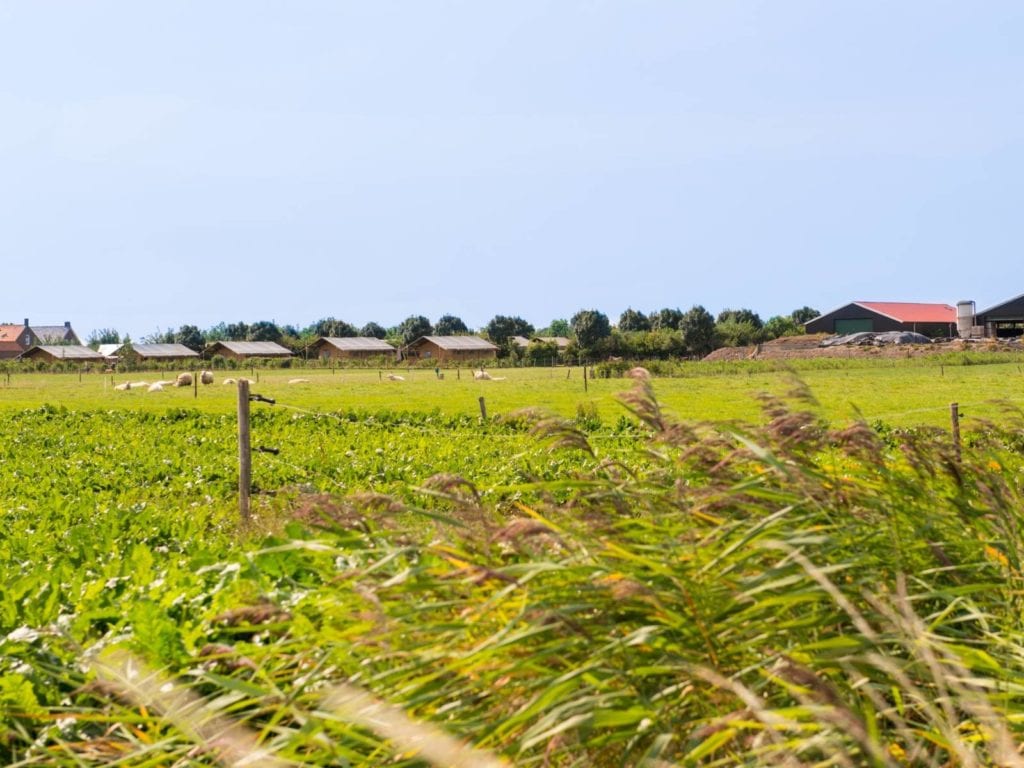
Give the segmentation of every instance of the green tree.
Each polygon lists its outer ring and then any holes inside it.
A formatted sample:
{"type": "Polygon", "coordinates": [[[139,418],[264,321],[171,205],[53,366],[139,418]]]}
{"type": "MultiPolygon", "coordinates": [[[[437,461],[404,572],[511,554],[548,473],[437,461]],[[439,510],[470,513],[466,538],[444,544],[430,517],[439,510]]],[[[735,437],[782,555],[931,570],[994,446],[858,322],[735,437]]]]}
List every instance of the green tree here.
{"type": "Polygon", "coordinates": [[[733,317],[729,316],[724,320],[717,322],[715,328],[715,340],[716,346],[733,347],[746,346],[758,343],[763,340],[763,329],[755,326],[752,322],[737,320],[733,317]]]}
{"type": "Polygon", "coordinates": [[[793,311],[790,316],[795,323],[802,325],[820,316],[822,314],[817,310],[805,305],[802,307],[793,311]]]}
{"type": "Polygon", "coordinates": [[[378,323],[370,321],[360,329],[360,335],[364,337],[370,337],[380,339],[384,339],[388,335],[386,329],[378,323]]]}
{"type": "Polygon", "coordinates": [[[558,347],[555,342],[547,342],[536,339],[531,341],[526,350],[526,356],[536,364],[552,362],[558,359],[560,355],[558,347]]]}
{"type": "Polygon", "coordinates": [[[191,325],[182,325],[175,335],[175,342],[183,345],[196,352],[202,352],[206,342],[203,332],[197,326],[191,325]]]}
{"type": "Polygon", "coordinates": [[[449,336],[464,333],[468,333],[469,329],[460,317],[449,314],[440,317],[435,325],[435,334],[441,336],[449,336]]]}
{"type": "Polygon", "coordinates": [[[87,340],[87,345],[95,349],[102,344],[117,344],[121,342],[120,334],[115,329],[109,328],[101,328],[93,331],[89,336],[87,340]]]}
{"type": "Polygon", "coordinates": [[[350,337],[354,337],[358,335],[357,329],[349,323],[332,317],[329,317],[318,320],[309,327],[309,335],[317,338],[324,337],[333,338],[350,337]]]}
{"type": "Polygon", "coordinates": [[[684,315],[680,309],[664,308],[657,312],[652,314],[650,318],[650,326],[652,330],[663,330],[667,329],[680,330],[684,315]]]}
{"type": "Polygon", "coordinates": [[[610,323],[606,315],[596,310],[581,310],[574,315],[570,321],[579,349],[585,354],[590,354],[594,352],[601,341],[611,335],[611,328],[610,323]]]}
{"type": "Polygon", "coordinates": [[[248,324],[241,322],[227,324],[224,329],[225,336],[225,340],[236,341],[243,341],[249,339],[249,328],[248,324]]]}
{"type": "Polygon", "coordinates": [[[428,319],[423,316],[410,316],[400,324],[398,328],[399,334],[402,344],[406,345],[411,343],[422,336],[428,336],[433,334],[433,329],[428,319]]]}
{"type": "Polygon", "coordinates": [[[257,321],[249,326],[247,340],[254,341],[263,341],[280,342],[283,335],[281,329],[272,321],[257,321]]]}
{"type": "Polygon", "coordinates": [[[231,340],[227,333],[227,325],[223,321],[205,330],[203,335],[208,343],[219,341],[231,340]]]}
{"type": "Polygon", "coordinates": [[[571,327],[567,319],[553,319],[547,328],[536,331],[536,335],[540,336],[561,337],[566,338],[571,335],[571,327]]]}
{"type": "Polygon", "coordinates": [[[765,339],[773,339],[788,336],[800,335],[804,332],[803,327],[796,322],[791,316],[773,316],[766,321],[762,330],[765,339]]]}
{"type": "Polygon", "coordinates": [[[683,342],[688,354],[702,357],[708,354],[715,348],[715,321],[712,315],[701,305],[695,305],[683,315],[681,327],[683,342]]]}
{"type": "Polygon", "coordinates": [[[649,318],[643,313],[635,310],[631,308],[627,308],[620,316],[618,324],[618,329],[625,332],[642,331],[647,331],[651,329],[651,323],[649,318]]]}
{"type": "Polygon", "coordinates": [[[167,343],[175,343],[176,339],[173,329],[162,330],[158,329],[153,333],[142,338],[142,343],[152,344],[167,343]]]}
{"type": "Polygon", "coordinates": [[[490,340],[500,347],[504,347],[509,338],[518,335],[528,337],[532,336],[535,328],[529,323],[518,316],[512,317],[497,315],[486,325],[486,331],[490,340]]]}
{"type": "Polygon", "coordinates": [[[717,321],[719,324],[731,321],[740,324],[748,324],[757,329],[763,328],[763,321],[757,313],[749,309],[744,308],[739,310],[725,309],[718,314],[717,321]]]}

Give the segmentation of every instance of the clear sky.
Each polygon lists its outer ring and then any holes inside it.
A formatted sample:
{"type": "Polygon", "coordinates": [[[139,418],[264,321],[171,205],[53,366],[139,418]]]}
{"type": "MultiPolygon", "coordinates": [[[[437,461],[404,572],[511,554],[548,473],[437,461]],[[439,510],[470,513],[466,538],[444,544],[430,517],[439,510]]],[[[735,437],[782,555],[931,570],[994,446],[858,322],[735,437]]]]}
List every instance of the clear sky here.
{"type": "Polygon", "coordinates": [[[81,335],[110,326],[137,339],[161,328],[263,319],[303,326],[325,316],[392,326],[411,314],[455,314],[478,328],[496,314],[518,314],[539,327],[584,308],[598,308],[615,321],[623,309],[751,307],[765,318],[808,304],[824,311],[852,300],[977,301],[980,309],[1024,292],[1024,2],[1014,1],[626,0],[188,1],[0,0],[0,322],[71,323],[81,335]]]}

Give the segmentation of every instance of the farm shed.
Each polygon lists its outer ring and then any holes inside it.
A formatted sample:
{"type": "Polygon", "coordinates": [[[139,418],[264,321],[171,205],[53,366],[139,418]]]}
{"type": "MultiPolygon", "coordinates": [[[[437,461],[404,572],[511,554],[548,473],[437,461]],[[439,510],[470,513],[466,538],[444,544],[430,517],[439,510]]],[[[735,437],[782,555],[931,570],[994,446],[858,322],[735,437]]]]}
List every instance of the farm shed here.
{"type": "Polygon", "coordinates": [[[394,357],[396,351],[394,347],[386,341],[371,337],[321,337],[310,345],[309,350],[310,356],[323,359],[367,359],[385,357],[394,357]]]}
{"type": "Polygon", "coordinates": [[[422,359],[446,362],[471,361],[497,358],[498,347],[489,341],[476,336],[423,336],[403,348],[402,353],[404,358],[412,360],[422,359]]]}
{"type": "Polygon", "coordinates": [[[207,346],[203,353],[203,357],[210,358],[217,355],[227,358],[242,360],[253,358],[286,358],[294,356],[291,351],[275,342],[263,341],[217,341],[207,346]]]}
{"type": "Polygon", "coordinates": [[[859,332],[911,331],[933,337],[944,336],[955,337],[957,326],[956,309],[948,304],[858,301],[850,303],[805,323],[806,334],[825,333],[844,335],[859,332]]]}
{"type": "Polygon", "coordinates": [[[90,348],[80,345],[36,345],[22,354],[20,360],[42,360],[49,363],[60,362],[90,362],[105,363],[104,357],[90,348]]]}
{"type": "Polygon", "coordinates": [[[0,325],[0,359],[12,359],[19,356],[34,345],[38,344],[39,340],[28,325],[0,325]]]}
{"type": "Polygon", "coordinates": [[[546,343],[551,343],[555,344],[559,352],[563,352],[568,348],[570,341],[567,337],[553,336],[534,336],[530,338],[519,336],[514,336],[512,341],[521,349],[526,350],[531,342],[546,343]]]}
{"type": "Polygon", "coordinates": [[[975,324],[984,327],[986,337],[1004,338],[1009,337],[1019,337],[1024,335],[1024,294],[1023,294],[976,314],[975,324]]]}
{"type": "Polygon", "coordinates": [[[141,344],[121,345],[116,354],[122,359],[130,359],[137,362],[169,362],[196,359],[200,357],[198,353],[182,344],[172,343],[158,343],[156,344],[141,344]]]}

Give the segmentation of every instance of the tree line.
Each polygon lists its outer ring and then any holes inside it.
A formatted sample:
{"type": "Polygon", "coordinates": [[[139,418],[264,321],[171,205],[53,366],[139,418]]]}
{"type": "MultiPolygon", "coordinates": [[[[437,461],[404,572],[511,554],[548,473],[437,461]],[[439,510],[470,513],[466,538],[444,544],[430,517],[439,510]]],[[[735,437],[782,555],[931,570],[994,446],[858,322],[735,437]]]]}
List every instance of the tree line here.
{"type": "MultiPolygon", "coordinates": [[[[647,314],[629,307],[614,324],[606,314],[594,309],[581,309],[569,319],[553,319],[546,327],[538,328],[519,316],[495,315],[478,333],[498,346],[502,357],[530,357],[541,360],[558,356],[561,350],[555,338],[569,339],[568,354],[595,357],[617,356],[642,359],[703,356],[720,347],[749,345],[780,337],[804,333],[803,324],[821,313],[805,305],[786,316],[774,316],[765,321],[752,309],[726,309],[714,316],[699,304],[684,312],[678,308],[664,308],[647,314]],[[517,336],[530,341],[525,348],[515,341],[517,336]]],[[[433,323],[423,315],[412,315],[391,328],[371,321],[360,327],[333,317],[325,317],[303,328],[271,321],[220,323],[204,330],[194,325],[182,325],[177,329],[159,330],[140,339],[145,343],[179,343],[198,352],[216,341],[273,341],[299,354],[320,337],[370,337],[387,340],[399,348],[427,335],[445,336],[476,333],[460,317],[447,313],[433,323]]],[[[95,330],[88,338],[89,346],[132,341],[113,328],[95,330]]]]}

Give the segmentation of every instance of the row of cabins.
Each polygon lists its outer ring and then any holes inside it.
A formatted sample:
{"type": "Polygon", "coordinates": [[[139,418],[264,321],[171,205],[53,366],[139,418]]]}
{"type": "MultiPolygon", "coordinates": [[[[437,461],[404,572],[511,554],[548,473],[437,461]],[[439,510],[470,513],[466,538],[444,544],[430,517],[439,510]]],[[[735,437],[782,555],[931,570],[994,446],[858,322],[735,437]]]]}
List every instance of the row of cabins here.
{"type": "Polygon", "coordinates": [[[1024,333],[1024,294],[979,312],[975,310],[974,302],[962,301],[955,307],[947,304],[859,301],[849,303],[805,323],[806,333],[823,333],[843,335],[860,332],[912,331],[931,337],[992,338],[1021,337],[1024,333]]]}
{"type": "MultiPolygon", "coordinates": [[[[207,346],[201,354],[181,344],[159,344],[101,345],[96,351],[79,343],[45,344],[32,344],[32,337],[26,336],[27,348],[17,345],[16,353],[7,356],[24,360],[108,364],[129,358],[137,363],[185,362],[191,360],[208,359],[218,356],[235,360],[291,358],[295,356],[292,351],[274,342],[260,341],[217,341],[207,346]]],[[[360,337],[320,338],[307,349],[309,357],[325,360],[348,360],[395,359],[411,361],[434,361],[440,363],[468,363],[497,358],[498,346],[477,336],[424,336],[399,350],[384,340],[360,337]]]]}

